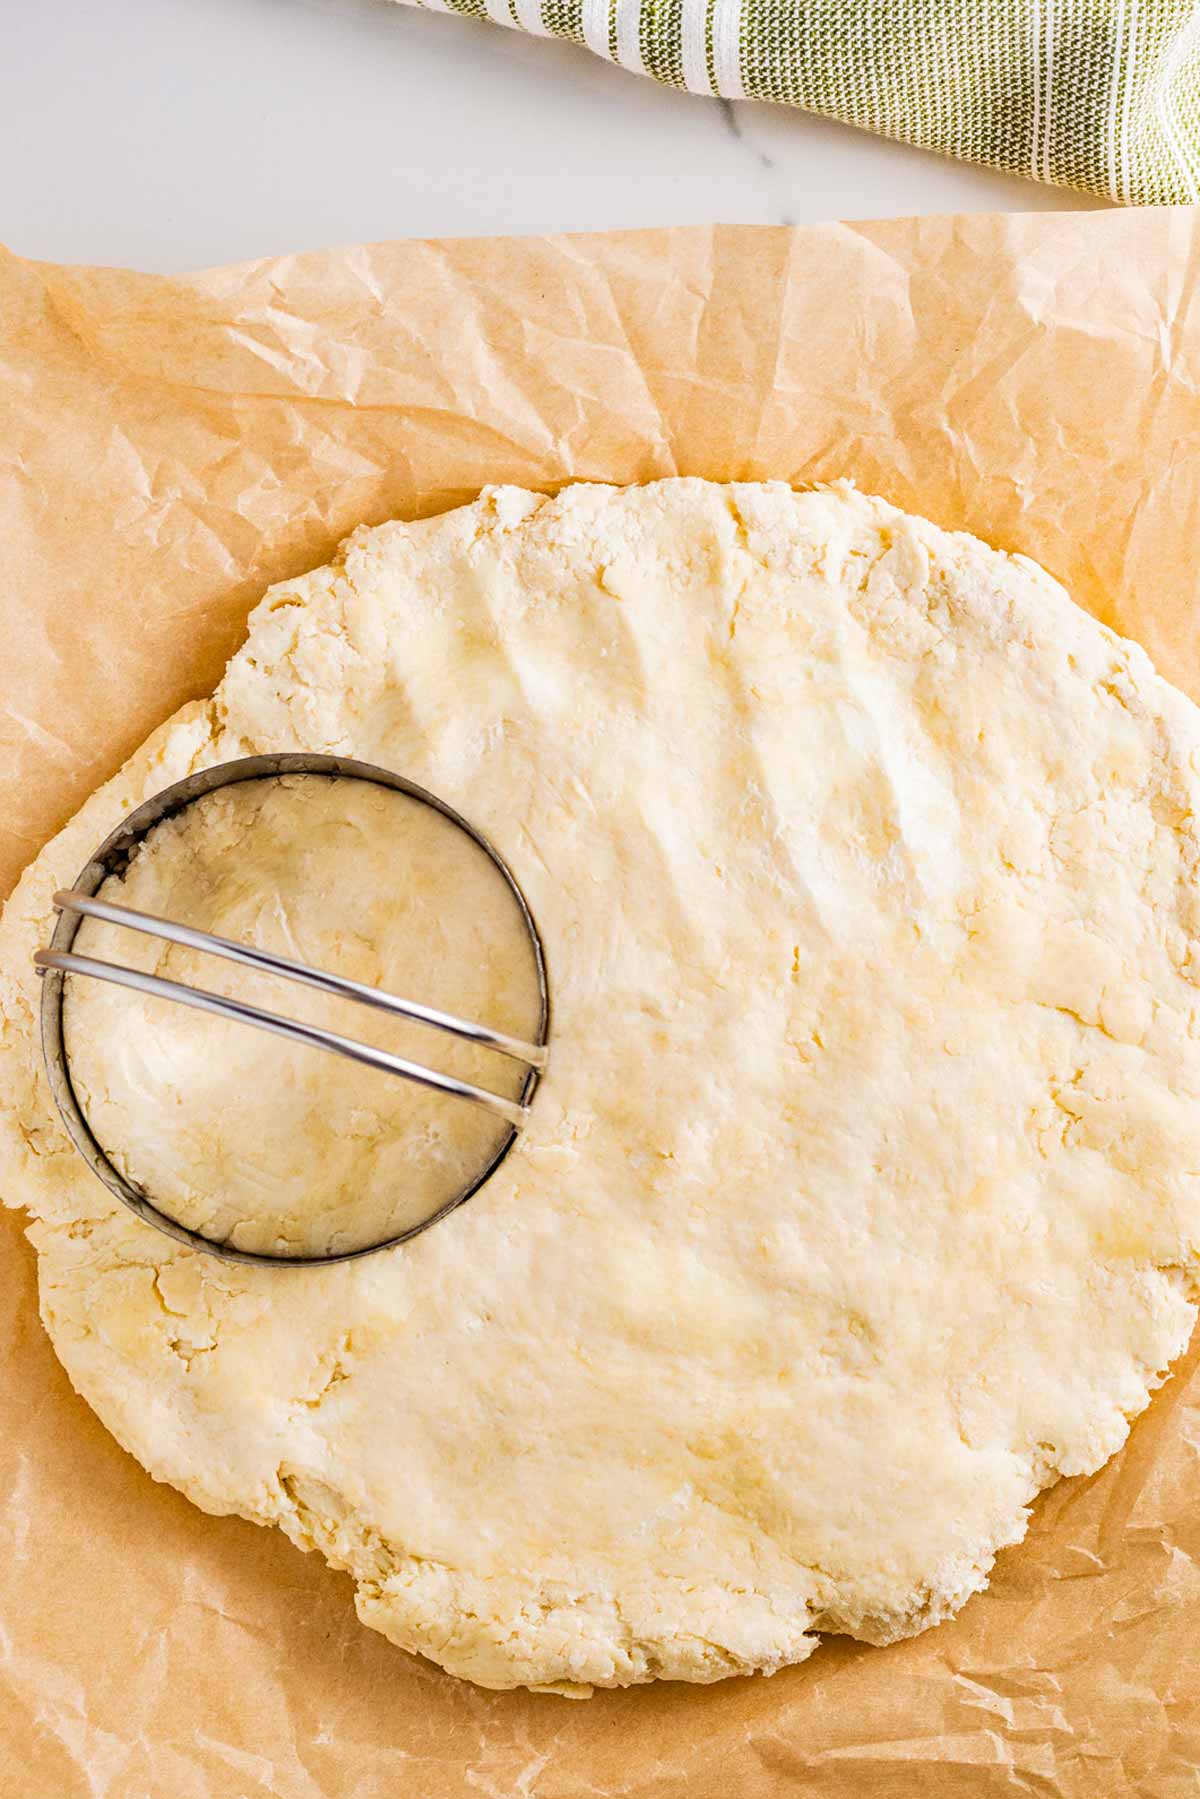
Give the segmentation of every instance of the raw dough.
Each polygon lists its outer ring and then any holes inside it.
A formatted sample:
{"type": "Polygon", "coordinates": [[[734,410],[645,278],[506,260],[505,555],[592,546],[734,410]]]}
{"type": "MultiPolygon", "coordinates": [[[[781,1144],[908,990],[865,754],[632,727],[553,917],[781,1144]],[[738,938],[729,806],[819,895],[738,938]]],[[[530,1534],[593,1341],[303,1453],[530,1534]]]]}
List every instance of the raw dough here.
{"type": "MultiPolygon", "coordinates": [[[[151,1002],[112,985],[68,979],[64,1002],[64,1036],[74,1086],[97,1139],[125,1175],[171,1217],[219,1241],[262,1253],[314,1256],[381,1243],[436,1213],[480,1176],[509,1134],[509,1126],[489,1112],[344,1060],[161,1000],[151,1002]]],[[[220,788],[155,828],[122,878],[105,881],[102,898],[197,926],[531,1040],[538,1035],[540,1002],[535,963],[518,905],[498,870],[471,838],[432,807],[366,781],[303,776],[220,788]]],[[[84,919],[74,944],[77,952],[155,972],[371,1043],[516,1099],[526,1070],[491,1050],[114,926],[84,919]]]]}
{"type": "Polygon", "coordinates": [[[985,1584],[996,1549],[1020,1539],[1037,1489],[1110,1457],[1191,1332],[1200,1212],[1200,966],[1196,828],[1200,716],[1133,647],[1086,616],[1038,569],[854,493],[676,480],[627,491],[580,485],[551,500],[504,488],[438,520],[356,532],[334,565],[268,593],[213,702],[179,713],[38,857],[4,914],[3,1192],[33,1214],[44,1317],[75,1386],[144,1465],[209,1509],[276,1523],[354,1574],[363,1621],[457,1673],[491,1686],[623,1684],[662,1676],[700,1680],[802,1660],[825,1629],[886,1643],[944,1617],[985,1584]],[[248,1270],[180,1249],[118,1207],[66,1144],[39,1073],[30,954],[51,928],[50,900],[125,808],[194,767],[256,750],[345,752],[394,767],[456,804],[493,839],[523,885],[546,940],[554,1011],[552,1064],[522,1142],[480,1194],[408,1246],[324,1271],[248,1270]]]}

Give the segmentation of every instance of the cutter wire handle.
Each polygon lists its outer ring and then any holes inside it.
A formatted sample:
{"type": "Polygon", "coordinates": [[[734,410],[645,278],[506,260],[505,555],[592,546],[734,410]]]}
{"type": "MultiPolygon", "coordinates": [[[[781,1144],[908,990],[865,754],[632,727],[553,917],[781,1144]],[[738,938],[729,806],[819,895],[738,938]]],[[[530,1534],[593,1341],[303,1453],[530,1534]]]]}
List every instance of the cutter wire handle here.
{"type": "MultiPolygon", "coordinates": [[[[414,1083],[480,1105],[519,1130],[528,1118],[528,1107],[482,1087],[332,1031],[274,1013],[249,1003],[119,964],[52,948],[37,951],[33,960],[38,970],[90,977],[262,1029],[298,1043],[330,1052],[414,1083]]],[[[72,890],[56,891],[52,902],[56,910],[86,916],[207,953],[436,1029],[494,1050],[539,1072],[546,1067],[548,1048],[262,949],[72,890]]]]}

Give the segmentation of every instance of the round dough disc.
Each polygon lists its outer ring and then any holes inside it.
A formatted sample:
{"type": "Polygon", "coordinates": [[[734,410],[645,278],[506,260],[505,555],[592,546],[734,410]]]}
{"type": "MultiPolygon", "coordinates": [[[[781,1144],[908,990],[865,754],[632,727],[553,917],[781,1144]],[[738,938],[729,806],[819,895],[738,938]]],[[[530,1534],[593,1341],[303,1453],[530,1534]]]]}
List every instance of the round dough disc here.
{"type": "Polygon", "coordinates": [[[578,485],[552,500],[504,488],[437,520],[358,531],[332,566],[271,590],[211,704],[184,709],[42,853],[8,905],[0,937],[4,1030],[3,1193],[33,1214],[45,1319],[74,1384],[133,1455],[206,1508],[276,1524],[354,1575],[363,1621],[473,1681],[574,1690],[667,1677],[702,1681],[802,1660],[825,1629],[883,1643],[935,1623],[985,1584],[996,1550],[1021,1538],[1037,1490],[1110,1457],[1191,1332],[1200,1199],[1197,711],[1037,568],[853,492],[674,480],[630,490],[578,485]],[[553,1008],[551,1065],[520,1143],[476,1197],[406,1246],[327,1270],[244,1269],[180,1248],[121,1209],[68,1146],[39,1070],[32,952],[51,930],[51,900],[126,808],[195,767],[256,751],[345,753],[394,768],[454,804],[493,840],[524,889],[546,945],[553,1008]]]}

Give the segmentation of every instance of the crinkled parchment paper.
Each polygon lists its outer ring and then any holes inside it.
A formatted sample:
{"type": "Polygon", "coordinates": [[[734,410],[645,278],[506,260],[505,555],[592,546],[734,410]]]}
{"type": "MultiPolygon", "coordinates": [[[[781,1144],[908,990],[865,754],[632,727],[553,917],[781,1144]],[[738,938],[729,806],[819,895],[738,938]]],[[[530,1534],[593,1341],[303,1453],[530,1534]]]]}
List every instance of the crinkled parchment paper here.
{"type": "MultiPolygon", "coordinates": [[[[714,228],[545,240],[407,243],[336,251],[178,279],[0,261],[0,891],[82,799],[180,700],[209,691],[264,585],[320,562],[357,522],[443,510],[490,482],[634,481],[675,472],[802,482],[845,475],[909,508],[1041,559],[1095,613],[1145,643],[1163,672],[1200,699],[1200,220],[1189,210],[962,218],[805,228],[714,228]]],[[[1066,1482],[1038,1503],[1027,1543],[1002,1555],[992,1586],[954,1622],[885,1651],[832,1640],[805,1665],[771,1678],[604,1693],[588,1703],[475,1690],[396,1650],[354,1620],[349,1581],[249,1523],[206,1518],[134,1465],[71,1392],[37,1321],[32,1256],[11,1213],[2,1219],[4,1353],[0,1374],[0,1791],[25,1799],[432,1799],[469,1794],[527,1799],[983,1796],[1195,1795],[1200,1787],[1200,1376],[1193,1356],[1162,1389],[1119,1458],[1090,1482],[1066,1482]]]]}

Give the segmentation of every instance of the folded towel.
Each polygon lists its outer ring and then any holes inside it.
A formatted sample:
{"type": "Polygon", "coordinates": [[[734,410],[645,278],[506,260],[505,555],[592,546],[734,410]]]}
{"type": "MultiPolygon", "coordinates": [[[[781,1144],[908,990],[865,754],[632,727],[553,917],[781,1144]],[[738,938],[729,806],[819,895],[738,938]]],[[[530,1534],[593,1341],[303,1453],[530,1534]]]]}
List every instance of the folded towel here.
{"type": "Polygon", "coordinates": [[[993,168],[1087,190],[1119,202],[1159,204],[1200,200],[1200,0],[406,0],[417,4],[576,42],[628,69],[700,94],[782,102],[993,168]]]}

